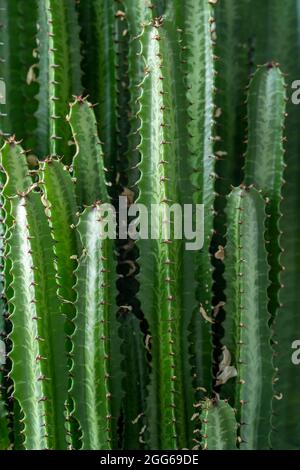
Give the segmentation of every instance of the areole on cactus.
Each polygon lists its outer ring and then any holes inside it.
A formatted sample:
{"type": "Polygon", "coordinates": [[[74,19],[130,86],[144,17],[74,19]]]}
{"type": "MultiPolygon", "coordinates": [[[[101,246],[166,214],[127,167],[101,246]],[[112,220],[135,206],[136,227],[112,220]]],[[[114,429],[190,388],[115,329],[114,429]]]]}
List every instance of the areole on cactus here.
{"type": "Polygon", "coordinates": [[[237,450],[300,449],[300,423],[298,395],[300,376],[287,353],[299,330],[298,274],[299,206],[299,114],[288,100],[287,86],[300,77],[300,65],[290,58],[300,54],[297,1],[219,0],[153,0],[0,0],[0,130],[1,134],[0,251],[0,450],[237,450]],[[107,237],[106,207],[115,207],[117,234],[125,229],[118,209],[119,196],[126,196],[126,211],[134,204],[160,208],[157,237],[107,237]],[[175,204],[181,207],[204,204],[203,247],[197,251],[187,251],[184,240],[166,232],[165,225],[175,226],[175,217],[166,209],[175,204]]]}

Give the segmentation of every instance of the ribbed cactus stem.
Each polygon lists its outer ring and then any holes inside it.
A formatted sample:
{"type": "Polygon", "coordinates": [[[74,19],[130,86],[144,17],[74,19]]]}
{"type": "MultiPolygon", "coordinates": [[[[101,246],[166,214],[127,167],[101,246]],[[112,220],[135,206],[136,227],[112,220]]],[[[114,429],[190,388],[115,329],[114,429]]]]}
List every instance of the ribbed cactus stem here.
{"type": "Polygon", "coordinates": [[[13,225],[10,236],[7,242],[10,250],[12,286],[14,295],[11,301],[13,308],[11,319],[13,327],[10,337],[13,346],[10,355],[12,366],[10,376],[14,383],[14,395],[20,404],[24,417],[24,445],[26,449],[66,449],[65,420],[64,414],[67,395],[67,384],[68,378],[66,374],[67,361],[65,347],[64,319],[60,312],[55,279],[53,242],[40,194],[31,191],[27,195],[15,197],[12,201],[12,209],[13,225]]]}
{"type": "Polygon", "coordinates": [[[231,398],[232,405],[237,411],[237,419],[240,425],[239,431],[240,449],[268,449],[270,444],[271,420],[271,408],[273,395],[272,384],[274,371],[272,362],[271,333],[268,324],[270,317],[268,310],[268,301],[267,290],[269,283],[268,277],[269,269],[264,237],[265,227],[265,203],[260,193],[253,188],[248,189],[243,187],[233,189],[228,198],[226,211],[227,221],[227,241],[224,258],[225,265],[226,297],[226,318],[223,326],[225,331],[223,357],[220,363],[217,385],[222,385],[225,398],[231,398]]]}

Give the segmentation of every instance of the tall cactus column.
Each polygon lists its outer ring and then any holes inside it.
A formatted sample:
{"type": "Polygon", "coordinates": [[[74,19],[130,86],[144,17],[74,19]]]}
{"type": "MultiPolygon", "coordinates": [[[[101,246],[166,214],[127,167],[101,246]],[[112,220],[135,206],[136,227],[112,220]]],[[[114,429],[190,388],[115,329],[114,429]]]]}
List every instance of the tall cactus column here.
{"type": "Polygon", "coordinates": [[[224,393],[226,398],[230,396],[232,404],[237,411],[237,420],[240,425],[239,432],[240,445],[241,449],[268,449],[270,444],[271,420],[273,391],[272,387],[273,371],[271,342],[271,335],[268,325],[269,319],[267,289],[269,284],[268,275],[269,267],[267,261],[267,253],[264,242],[265,220],[265,204],[261,195],[255,189],[235,188],[229,196],[226,214],[228,223],[227,234],[227,243],[225,251],[226,307],[225,333],[223,344],[232,356],[232,363],[236,370],[236,377],[232,370],[227,368],[219,383],[224,383],[224,393]]]}
{"type": "Polygon", "coordinates": [[[154,26],[149,25],[142,38],[143,54],[145,61],[145,75],[142,85],[142,93],[140,98],[141,142],[139,148],[141,154],[139,190],[138,202],[150,207],[154,203],[162,210],[158,224],[159,228],[158,239],[140,240],[139,247],[141,261],[147,259],[147,263],[141,263],[139,278],[140,286],[139,296],[142,308],[149,323],[151,335],[152,368],[148,402],[149,441],[152,448],[163,449],[174,449],[186,446],[186,431],[187,417],[185,409],[186,385],[183,381],[183,367],[189,367],[188,362],[183,366],[181,352],[181,335],[187,336],[187,332],[182,330],[182,316],[180,292],[180,273],[182,262],[180,255],[181,241],[168,239],[163,229],[165,225],[162,220],[168,220],[167,203],[177,203],[179,197],[178,178],[178,149],[174,133],[176,124],[176,111],[173,101],[172,77],[169,63],[171,51],[163,20],[155,19],[154,26]]]}

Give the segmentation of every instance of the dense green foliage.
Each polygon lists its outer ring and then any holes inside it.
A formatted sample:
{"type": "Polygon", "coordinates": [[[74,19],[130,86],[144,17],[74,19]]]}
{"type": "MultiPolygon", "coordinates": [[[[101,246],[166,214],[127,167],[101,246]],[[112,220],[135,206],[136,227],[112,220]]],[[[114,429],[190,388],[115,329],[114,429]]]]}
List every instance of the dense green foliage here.
{"type": "MultiPolygon", "coordinates": [[[[117,0],[0,0],[0,450],[87,449],[229,450],[300,449],[300,368],[292,362],[293,342],[300,339],[298,282],[300,261],[299,190],[300,113],[290,99],[293,81],[300,79],[300,8],[296,0],[117,0]],[[121,195],[127,197],[125,212],[135,203],[161,209],[156,237],[132,239],[127,235],[122,239],[106,237],[106,216],[121,195]],[[186,241],[166,232],[166,222],[174,222],[168,206],[175,203],[183,208],[185,204],[204,204],[203,247],[194,251],[186,250],[186,241]]],[[[117,231],[125,228],[116,210],[117,231]]]]}

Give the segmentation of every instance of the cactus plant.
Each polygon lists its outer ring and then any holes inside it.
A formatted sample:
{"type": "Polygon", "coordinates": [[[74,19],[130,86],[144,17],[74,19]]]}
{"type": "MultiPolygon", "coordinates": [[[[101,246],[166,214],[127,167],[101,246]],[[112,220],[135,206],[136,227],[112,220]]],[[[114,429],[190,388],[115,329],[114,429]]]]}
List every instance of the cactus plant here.
{"type": "Polygon", "coordinates": [[[271,266],[270,277],[272,284],[270,288],[270,310],[273,317],[276,313],[278,306],[278,290],[280,286],[279,277],[281,269],[279,261],[280,249],[280,220],[284,163],[283,130],[285,118],[285,95],[284,80],[281,73],[276,64],[270,63],[258,69],[250,85],[249,96],[249,117],[248,146],[245,158],[245,184],[253,184],[262,190],[264,196],[267,200],[267,211],[268,217],[266,238],[269,245],[269,261],[271,266]]]}
{"type": "Polygon", "coordinates": [[[265,211],[263,199],[257,191],[237,188],[230,193],[226,212],[228,224],[225,257],[226,299],[226,307],[227,317],[224,325],[225,333],[223,340],[225,347],[232,356],[231,360],[235,367],[228,364],[221,368],[217,378],[217,384],[225,384],[234,389],[230,394],[234,406],[237,411],[237,418],[240,425],[239,436],[242,449],[268,449],[269,443],[272,398],[273,394],[272,385],[273,368],[272,364],[271,335],[268,323],[269,319],[267,290],[269,282],[268,273],[267,254],[264,241],[265,221],[265,211]]]}
{"type": "Polygon", "coordinates": [[[54,252],[50,229],[39,193],[30,191],[26,196],[15,196],[11,203],[13,223],[7,241],[9,248],[8,252],[11,259],[11,271],[13,296],[11,300],[13,307],[11,318],[13,328],[10,336],[13,346],[10,355],[12,363],[11,377],[14,383],[14,395],[18,401],[24,414],[23,424],[24,444],[27,449],[40,449],[51,448],[64,449],[66,440],[64,422],[64,411],[67,387],[65,343],[64,320],[59,311],[59,302],[55,280],[53,257],[54,252]],[[22,336],[22,343],[18,340],[22,336]]]}
{"type": "Polygon", "coordinates": [[[232,450],[299,449],[299,374],[289,355],[294,340],[299,340],[298,261],[299,113],[288,97],[287,87],[299,78],[299,10],[298,1],[219,0],[155,1],[141,0],[0,0],[0,184],[0,450],[18,449],[93,450],[232,450]],[[188,204],[194,218],[197,204],[204,204],[203,246],[193,251],[186,250],[186,234],[176,237],[174,203],[184,216],[188,204]],[[149,209],[148,236],[142,231],[142,207],[149,209]],[[156,234],[152,210],[159,214],[156,234]]]}

